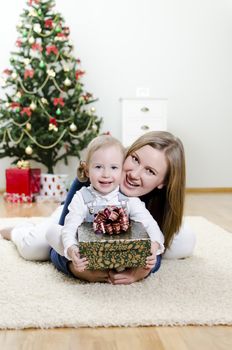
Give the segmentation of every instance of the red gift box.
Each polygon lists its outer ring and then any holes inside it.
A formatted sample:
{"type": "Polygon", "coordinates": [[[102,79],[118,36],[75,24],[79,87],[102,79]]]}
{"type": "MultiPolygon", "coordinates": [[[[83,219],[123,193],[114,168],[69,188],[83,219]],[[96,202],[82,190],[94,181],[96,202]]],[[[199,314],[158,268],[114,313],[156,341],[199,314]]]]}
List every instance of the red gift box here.
{"type": "Polygon", "coordinates": [[[35,194],[39,193],[40,189],[40,179],[41,169],[33,169],[29,168],[25,169],[14,168],[10,168],[6,170],[6,187],[5,200],[12,202],[31,202],[34,198],[35,194]]]}

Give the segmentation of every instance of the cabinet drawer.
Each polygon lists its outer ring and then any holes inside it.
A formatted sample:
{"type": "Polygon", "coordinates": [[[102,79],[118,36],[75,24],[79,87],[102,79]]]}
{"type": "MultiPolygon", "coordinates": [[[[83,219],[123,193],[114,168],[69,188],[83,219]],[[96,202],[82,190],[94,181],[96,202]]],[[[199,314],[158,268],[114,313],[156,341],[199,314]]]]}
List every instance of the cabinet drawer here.
{"type": "Polygon", "coordinates": [[[140,136],[146,132],[154,130],[167,130],[167,100],[151,99],[133,99],[129,100],[122,100],[122,142],[124,146],[129,146],[133,142],[140,136]]]}

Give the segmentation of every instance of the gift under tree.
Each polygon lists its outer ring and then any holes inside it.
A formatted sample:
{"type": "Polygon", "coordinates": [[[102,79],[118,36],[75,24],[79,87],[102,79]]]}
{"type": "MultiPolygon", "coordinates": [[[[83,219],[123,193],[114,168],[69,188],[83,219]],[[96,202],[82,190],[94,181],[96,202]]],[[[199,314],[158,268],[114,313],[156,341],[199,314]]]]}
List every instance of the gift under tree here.
{"type": "Polygon", "coordinates": [[[14,158],[13,164],[21,160],[33,160],[46,166],[49,173],[53,173],[55,164],[63,159],[67,165],[69,155],[79,157],[80,153],[99,132],[101,119],[96,116],[94,108],[89,105],[95,100],[91,94],[85,91],[81,79],[85,73],[82,69],[80,60],[72,55],[73,47],[69,38],[69,28],[64,24],[64,20],[60,13],[54,11],[55,0],[29,0],[26,7],[16,28],[19,34],[16,43],[16,51],[11,53],[10,63],[12,67],[4,69],[2,86],[7,89],[5,100],[1,100],[0,117],[0,158],[7,157],[14,158]]]}

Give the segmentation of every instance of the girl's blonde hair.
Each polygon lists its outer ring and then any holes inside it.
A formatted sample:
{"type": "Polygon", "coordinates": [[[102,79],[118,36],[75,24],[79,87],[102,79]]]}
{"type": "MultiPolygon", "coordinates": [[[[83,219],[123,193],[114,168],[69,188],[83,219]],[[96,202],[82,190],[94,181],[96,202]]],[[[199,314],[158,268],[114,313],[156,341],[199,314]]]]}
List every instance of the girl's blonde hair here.
{"type": "Polygon", "coordinates": [[[88,179],[87,174],[86,176],[86,171],[89,166],[89,164],[93,154],[99,149],[113,146],[118,147],[121,152],[122,152],[123,158],[124,159],[125,154],[125,150],[123,146],[120,141],[113,137],[109,135],[100,135],[92,140],[89,144],[87,148],[86,153],[85,161],[80,161],[79,165],[77,169],[77,174],[78,180],[82,182],[86,182],[88,179]]]}
{"type": "Polygon", "coordinates": [[[147,208],[158,223],[165,237],[165,245],[168,249],[175,233],[177,233],[180,228],[182,221],[184,208],[185,188],[185,161],[184,148],[181,140],[168,132],[160,131],[152,131],[143,135],[132,144],[127,151],[126,156],[127,157],[142,147],[149,145],[155,149],[163,151],[168,164],[168,168],[165,180],[165,186],[161,189],[156,188],[149,193],[141,197],[147,204],[147,208]]]}

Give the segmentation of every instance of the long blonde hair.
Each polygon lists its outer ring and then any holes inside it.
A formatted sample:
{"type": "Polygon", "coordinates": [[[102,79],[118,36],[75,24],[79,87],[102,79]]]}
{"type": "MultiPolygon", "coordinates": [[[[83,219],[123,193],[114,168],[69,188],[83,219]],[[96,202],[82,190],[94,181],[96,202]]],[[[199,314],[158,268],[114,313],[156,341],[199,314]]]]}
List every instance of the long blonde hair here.
{"type": "Polygon", "coordinates": [[[124,159],[125,154],[125,150],[123,146],[120,141],[110,135],[101,135],[96,137],[89,143],[89,144],[87,148],[86,153],[85,161],[81,160],[77,169],[77,176],[79,181],[82,182],[86,182],[88,179],[86,172],[89,166],[90,161],[93,154],[98,150],[102,148],[114,146],[119,148],[119,149],[122,153],[124,159]]]}
{"type": "Polygon", "coordinates": [[[145,201],[148,209],[154,218],[158,223],[165,237],[165,244],[166,248],[169,247],[175,233],[177,233],[180,228],[182,221],[184,208],[185,188],[185,161],[184,148],[181,140],[168,132],[160,131],[152,131],[143,135],[135,141],[127,151],[126,157],[144,146],[149,145],[153,148],[164,152],[168,164],[168,168],[163,189],[155,189],[146,195],[142,196],[141,199],[145,201]]]}

